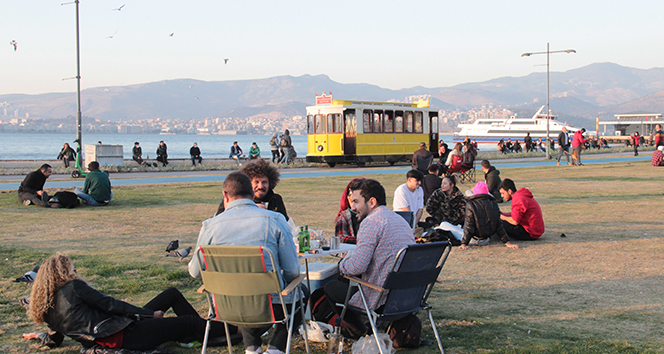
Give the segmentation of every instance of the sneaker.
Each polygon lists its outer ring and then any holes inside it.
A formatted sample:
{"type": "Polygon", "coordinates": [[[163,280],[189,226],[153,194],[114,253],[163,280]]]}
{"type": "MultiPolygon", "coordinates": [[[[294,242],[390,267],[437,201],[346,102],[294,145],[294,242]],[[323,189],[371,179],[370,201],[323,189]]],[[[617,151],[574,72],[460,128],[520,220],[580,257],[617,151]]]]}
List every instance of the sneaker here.
{"type": "Polygon", "coordinates": [[[263,353],[261,347],[258,347],[255,351],[251,351],[246,349],[245,352],[245,354],[259,354],[263,353]]]}
{"type": "Polygon", "coordinates": [[[557,166],[560,166],[561,165],[560,162],[557,162],[557,166]]]}
{"type": "Polygon", "coordinates": [[[23,203],[26,207],[27,206],[31,205],[31,201],[29,200],[24,200],[23,203]]]}
{"type": "Polygon", "coordinates": [[[570,162],[568,162],[567,165],[570,166],[573,164],[570,162]]]}
{"type": "Polygon", "coordinates": [[[270,348],[267,350],[267,354],[284,354],[284,352],[276,348],[270,348]]]}

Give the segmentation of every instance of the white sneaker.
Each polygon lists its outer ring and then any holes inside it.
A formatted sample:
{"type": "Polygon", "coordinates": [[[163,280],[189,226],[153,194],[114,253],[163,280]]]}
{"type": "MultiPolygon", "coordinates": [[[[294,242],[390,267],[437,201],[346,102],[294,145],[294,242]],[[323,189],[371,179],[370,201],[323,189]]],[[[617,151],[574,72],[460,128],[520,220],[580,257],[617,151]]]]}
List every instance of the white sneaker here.
{"type": "Polygon", "coordinates": [[[256,351],[245,350],[245,354],[259,354],[263,353],[261,347],[258,347],[256,350],[256,351]]]}
{"type": "Polygon", "coordinates": [[[24,200],[23,203],[26,207],[27,206],[31,205],[31,201],[29,200],[24,200]]]}
{"type": "Polygon", "coordinates": [[[284,352],[278,349],[274,348],[267,350],[267,354],[284,354],[284,352]]]}

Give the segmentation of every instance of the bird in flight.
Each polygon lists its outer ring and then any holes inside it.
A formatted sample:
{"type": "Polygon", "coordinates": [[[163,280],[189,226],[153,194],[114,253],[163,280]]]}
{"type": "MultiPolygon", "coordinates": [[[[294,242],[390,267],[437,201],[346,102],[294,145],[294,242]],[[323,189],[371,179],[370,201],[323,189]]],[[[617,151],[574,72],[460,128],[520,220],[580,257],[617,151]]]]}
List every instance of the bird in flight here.
{"type": "Polygon", "coordinates": [[[10,45],[13,45],[14,49],[15,52],[17,49],[17,42],[14,40],[13,39],[10,43],[10,45]]]}
{"type": "Polygon", "coordinates": [[[224,59],[224,64],[227,64],[229,60],[230,59],[224,59]]]}
{"type": "Polygon", "coordinates": [[[174,33],[172,33],[168,36],[173,37],[174,35],[174,33]]]}
{"type": "Polygon", "coordinates": [[[121,11],[122,9],[126,4],[124,4],[118,8],[114,9],[111,10],[113,11],[121,11]]]}
{"type": "Polygon", "coordinates": [[[113,35],[107,37],[105,38],[111,39],[117,34],[117,30],[113,35]]]}

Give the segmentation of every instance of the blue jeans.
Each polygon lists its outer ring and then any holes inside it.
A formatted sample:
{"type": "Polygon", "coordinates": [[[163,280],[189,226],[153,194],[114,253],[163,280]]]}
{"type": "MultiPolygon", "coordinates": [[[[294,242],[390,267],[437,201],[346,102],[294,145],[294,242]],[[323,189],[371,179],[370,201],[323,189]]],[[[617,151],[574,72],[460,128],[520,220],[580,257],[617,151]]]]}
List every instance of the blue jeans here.
{"type": "Polygon", "coordinates": [[[229,156],[229,158],[236,159],[238,162],[238,164],[241,164],[241,156],[243,155],[239,154],[235,154],[231,153],[229,156]]]}
{"type": "Polygon", "coordinates": [[[106,202],[108,203],[99,203],[88,194],[85,193],[81,190],[77,188],[73,191],[77,196],[85,201],[88,205],[93,206],[105,206],[109,205],[113,195],[112,191],[111,193],[111,198],[106,202]]]}
{"type": "Polygon", "coordinates": [[[289,164],[291,161],[290,154],[291,156],[291,148],[287,147],[283,147],[283,151],[284,155],[281,161],[279,162],[289,164]]]}
{"type": "Polygon", "coordinates": [[[195,161],[198,161],[199,164],[203,163],[202,162],[202,157],[200,155],[198,156],[191,155],[192,165],[195,165],[196,164],[195,161]]]}

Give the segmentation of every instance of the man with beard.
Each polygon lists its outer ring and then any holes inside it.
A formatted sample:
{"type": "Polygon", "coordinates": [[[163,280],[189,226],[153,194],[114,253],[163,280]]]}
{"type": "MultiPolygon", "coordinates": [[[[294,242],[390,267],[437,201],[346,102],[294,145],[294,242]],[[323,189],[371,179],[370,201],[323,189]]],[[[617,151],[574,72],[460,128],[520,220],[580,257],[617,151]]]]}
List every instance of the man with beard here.
{"type": "Polygon", "coordinates": [[[27,206],[32,204],[46,207],[50,207],[49,201],[49,197],[43,189],[46,180],[52,173],[52,167],[47,164],[43,164],[39,169],[28,174],[20,185],[18,191],[18,198],[20,202],[27,206]]]}
{"type": "MultiPolygon", "coordinates": [[[[357,276],[370,283],[379,285],[383,284],[399,250],[409,244],[414,243],[413,231],[403,218],[386,207],[386,197],[384,188],[378,181],[370,179],[352,187],[358,188],[352,191],[351,202],[351,208],[357,215],[360,225],[357,235],[357,246],[355,250],[340,261],[338,267],[341,274],[357,276]]],[[[324,290],[326,297],[334,311],[340,316],[342,309],[334,304],[344,302],[349,286],[347,281],[333,279],[325,285],[324,290]]],[[[360,314],[349,308],[344,315],[344,323],[346,327],[342,330],[342,334],[349,338],[357,339],[366,334],[367,328],[361,319],[360,314]]],[[[368,304],[379,306],[384,304],[375,304],[380,294],[379,290],[363,287],[368,304]]],[[[350,300],[350,305],[362,308],[362,300],[356,292],[350,300]]],[[[357,287],[352,289],[357,292],[357,287]]]]}
{"type": "MultiPolygon", "coordinates": [[[[279,182],[280,174],[275,166],[262,159],[257,159],[248,163],[239,170],[248,176],[251,180],[253,191],[254,192],[253,201],[261,208],[273,211],[280,213],[288,220],[287,212],[283,200],[280,195],[272,192],[279,182]]],[[[216,213],[215,216],[223,212],[225,209],[224,201],[222,200],[216,213]]]]}

